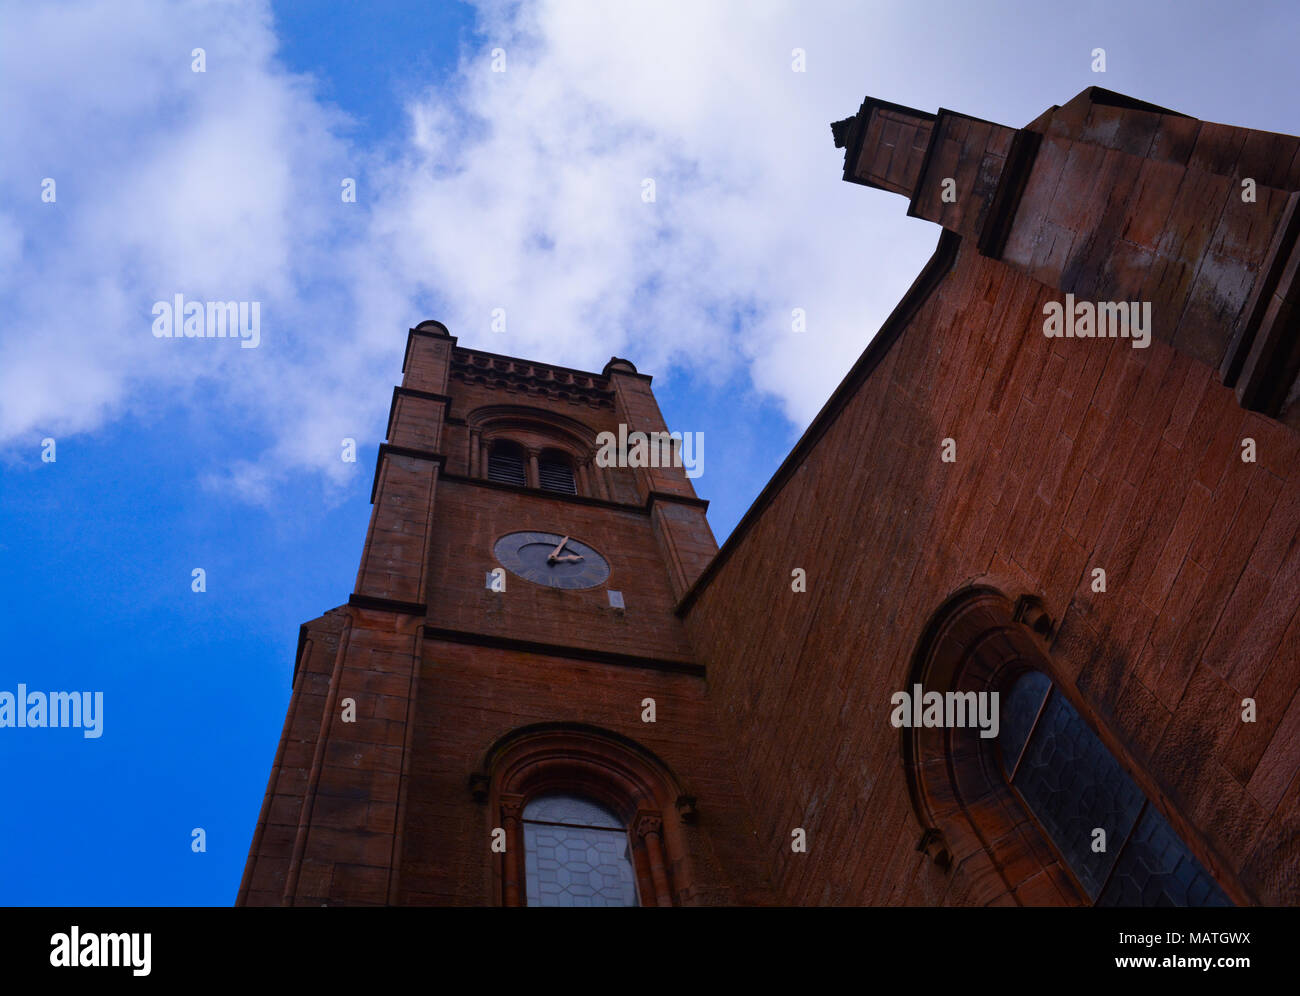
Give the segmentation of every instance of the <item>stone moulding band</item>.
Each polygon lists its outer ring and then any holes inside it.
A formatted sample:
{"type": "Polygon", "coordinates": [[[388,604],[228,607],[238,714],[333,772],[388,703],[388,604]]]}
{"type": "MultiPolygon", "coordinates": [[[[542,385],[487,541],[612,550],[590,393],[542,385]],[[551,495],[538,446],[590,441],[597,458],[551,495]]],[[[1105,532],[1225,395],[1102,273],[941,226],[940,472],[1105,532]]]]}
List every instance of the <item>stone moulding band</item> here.
{"type": "Polygon", "coordinates": [[[406,397],[442,403],[444,407],[444,419],[451,420],[451,396],[401,386],[394,386],[387,424],[386,435],[391,439],[393,432],[393,423],[399,397],[406,397]]]}
{"type": "Polygon", "coordinates": [[[385,455],[399,456],[429,461],[437,464],[440,470],[445,466],[446,458],[443,454],[385,443],[379,447],[369,503],[374,504],[380,473],[385,455]]]}
{"type": "Polygon", "coordinates": [[[421,603],[414,603],[354,593],[349,596],[348,605],[353,607],[370,610],[391,612],[404,615],[423,616],[427,614],[427,606],[421,603]]]}
{"type": "Polygon", "coordinates": [[[621,666],[692,675],[701,678],[705,677],[705,667],[697,663],[672,659],[607,652],[588,648],[526,640],[469,631],[442,628],[426,625],[423,632],[426,639],[499,649],[544,656],[568,658],[621,666]]]}

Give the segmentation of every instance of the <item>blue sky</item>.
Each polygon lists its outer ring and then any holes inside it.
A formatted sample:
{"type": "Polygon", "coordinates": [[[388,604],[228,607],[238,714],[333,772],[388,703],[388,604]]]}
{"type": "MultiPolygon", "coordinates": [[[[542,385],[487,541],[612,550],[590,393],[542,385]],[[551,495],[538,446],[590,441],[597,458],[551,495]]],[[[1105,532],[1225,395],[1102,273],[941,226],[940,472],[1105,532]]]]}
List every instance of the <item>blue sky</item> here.
{"type": "Polygon", "coordinates": [[[435,4],[147,4],[90,2],[5,6],[0,22],[0,442],[0,604],[6,606],[0,689],[103,690],[104,736],[90,741],[74,730],[0,730],[0,853],[8,854],[0,904],[184,905],[233,903],[287,703],[298,625],[347,600],[368,522],[370,478],[409,325],[441,318],[465,345],[595,370],[616,353],[651,373],[670,428],[706,434],[705,474],[695,482],[721,542],[930,255],[938,230],[906,216],[902,199],[843,184],[828,122],[853,113],[866,93],[929,110],[943,106],[1017,126],[1094,83],[1210,120],[1298,134],[1296,16],[1283,4],[1085,4],[1056,15],[1035,4],[617,4],[435,4]],[[159,340],[150,335],[151,305],[181,292],[188,298],[262,301],[262,345],[250,351],[223,340],[159,340]],[[357,463],[339,460],[341,437],[358,440],[357,463]],[[338,196],[343,177],[358,181],[355,205],[338,196]],[[1106,48],[1107,73],[1092,73],[1090,51],[1106,48]],[[794,307],[808,312],[808,331],[790,333],[794,307]],[[192,568],[207,571],[207,592],[190,591],[192,568]],[[505,307],[507,331],[490,332],[489,314],[505,307]],[[57,462],[41,462],[42,439],[56,439],[57,462]],[[192,828],[206,830],[207,852],[191,852],[192,828]],[[490,71],[492,48],[505,50],[506,72],[490,71]],[[805,49],[807,72],[791,71],[792,49],[805,49]],[[645,177],[657,181],[653,206],[639,197],[645,177]],[[56,179],[56,201],[41,201],[42,179],[56,179]],[[205,49],[205,73],[191,71],[194,47],[205,49]]]}

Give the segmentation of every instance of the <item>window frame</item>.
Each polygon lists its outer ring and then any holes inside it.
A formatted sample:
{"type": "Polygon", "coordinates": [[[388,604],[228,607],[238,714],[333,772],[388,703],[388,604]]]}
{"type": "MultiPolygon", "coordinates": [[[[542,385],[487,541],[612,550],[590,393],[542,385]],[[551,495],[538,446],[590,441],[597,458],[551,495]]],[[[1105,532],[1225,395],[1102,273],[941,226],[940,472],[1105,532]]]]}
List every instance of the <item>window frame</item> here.
{"type": "MultiPolygon", "coordinates": [[[[972,905],[1093,905],[1090,898],[1003,770],[1001,749],[972,728],[905,728],[900,729],[900,753],[913,810],[922,831],[918,845],[951,880],[948,901],[972,905]]],[[[1223,862],[1181,814],[1171,811],[1147,772],[1134,765],[1120,742],[1093,718],[1048,652],[1053,626],[1038,598],[1023,595],[1014,603],[997,588],[979,583],[956,591],[932,614],[918,642],[904,688],[920,684],[927,690],[1006,693],[1023,671],[1040,670],[1066,700],[1233,904],[1249,903],[1251,899],[1223,862]]]]}
{"type": "Polygon", "coordinates": [[[520,444],[507,438],[499,438],[490,443],[488,453],[488,464],[485,475],[487,480],[514,486],[528,486],[528,455],[526,449],[520,444]],[[521,483],[513,480],[502,480],[493,476],[493,460],[508,458],[518,462],[518,473],[521,483]]]}
{"type": "Polygon", "coordinates": [[[472,409],[466,416],[467,435],[464,466],[470,477],[483,480],[490,480],[490,458],[493,446],[505,441],[520,448],[524,465],[524,487],[550,495],[586,497],[612,501],[611,483],[606,469],[598,466],[594,458],[598,451],[596,430],[585,422],[556,412],[518,404],[489,404],[472,409]],[[551,459],[565,464],[572,480],[573,492],[543,487],[540,478],[539,459],[551,459]]]}
{"type": "Polygon", "coordinates": [[[616,813],[587,796],[570,791],[552,791],[532,796],[525,804],[521,812],[522,833],[525,844],[524,861],[524,889],[521,898],[523,906],[541,906],[548,904],[532,902],[534,898],[541,898],[540,893],[535,897],[528,888],[528,827],[567,827],[616,836],[620,834],[626,847],[626,858],[631,877],[634,906],[642,905],[640,884],[638,880],[636,864],[633,854],[634,842],[631,830],[616,813]],[[617,825],[607,827],[543,820],[528,816],[528,808],[551,799],[568,799],[582,802],[600,809],[607,813],[617,825]]]}
{"type": "Polygon", "coordinates": [[[489,748],[470,783],[476,799],[486,802],[490,829],[505,830],[505,851],[493,854],[493,901],[509,907],[527,905],[523,810],[532,799],[552,794],[568,794],[587,798],[609,810],[628,828],[638,900],[644,906],[680,906],[694,879],[693,864],[687,844],[686,823],[693,819],[695,799],[683,793],[669,770],[654,755],[627,737],[583,724],[539,724],[514,731],[489,748]]]}
{"type": "Polygon", "coordinates": [[[575,495],[579,494],[577,469],[576,464],[571,455],[564,451],[556,448],[548,448],[541,451],[538,455],[538,488],[549,493],[558,494],[575,495]],[[568,475],[569,490],[551,487],[544,483],[544,478],[548,466],[562,468],[568,475]]]}
{"type": "MultiPolygon", "coordinates": [[[[1127,758],[1119,756],[1107,745],[1088,718],[1061,689],[1049,673],[1039,668],[1025,667],[1003,677],[999,693],[1007,695],[1018,682],[1031,673],[1041,674],[1048,681],[1048,687],[1039,705],[1013,767],[1008,772],[1000,735],[996,740],[999,765],[1005,776],[1006,783],[1029,815],[1045,841],[1056,852],[1062,867],[1072,880],[1087,906],[1100,906],[1126,850],[1137,834],[1149,809],[1163,815],[1130,767],[1127,758]],[[1038,810],[1014,779],[1031,745],[1040,723],[1054,696],[1060,696],[1065,704],[1091,732],[1142,796],[1131,825],[1120,842],[1104,878],[1100,883],[1094,898],[1045,824],[1038,810]]],[[[1166,823],[1187,852],[1226,896],[1226,891],[1196,854],[1192,846],[1166,819],[1166,823]]],[[[1107,837],[1107,848],[1113,845],[1113,838],[1107,837]]]]}

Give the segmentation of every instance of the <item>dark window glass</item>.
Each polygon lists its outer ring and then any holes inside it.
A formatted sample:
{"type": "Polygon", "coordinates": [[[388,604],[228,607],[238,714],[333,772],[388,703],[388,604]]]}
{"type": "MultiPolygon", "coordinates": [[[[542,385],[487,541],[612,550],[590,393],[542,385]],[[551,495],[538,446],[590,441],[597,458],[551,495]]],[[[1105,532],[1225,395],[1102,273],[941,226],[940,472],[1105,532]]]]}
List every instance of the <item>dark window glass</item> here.
{"type": "Polygon", "coordinates": [[[522,453],[508,446],[498,445],[492,449],[489,456],[488,479],[494,481],[522,486],[527,484],[524,461],[522,453]]]}
{"type": "Polygon", "coordinates": [[[576,485],[572,468],[565,462],[552,458],[543,457],[539,462],[539,481],[541,488],[548,490],[570,494],[576,494],[576,485]]]}
{"type": "Polygon", "coordinates": [[[1110,872],[1118,849],[1136,822],[1145,797],[1069,703],[1059,694],[1050,695],[1025,750],[1013,781],[1091,898],[1096,899],[1110,872]],[[1093,829],[1105,829],[1106,850],[1093,851],[1093,829]]]}
{"type": "Polygon", "coordinates": [[[597,804],[575,796],[553,795],[529,801],[523,813],[527,906],[637,906],[638,902],[627,831],[616,816],[597,804]]]}
{"type": "Polygon", "coordinates": [[[1041,672],[1027,672],[1006,693],[1002,713],[1003,763],[1014,785],[1088,895],[1098,905],[1166,906],[1232,905],[1216,883],[1079,714],[1041,672]],[[1095,830],[1105,830],[1105,851],[1094,851],[1095,830]]]}
{"type": "Polygon", "coordinates": [[[1052,682],[1040,671],[1028,671],[1017,680],[1009,692],[1002,696],[999,740],[1005,773],[1011,777],[1052,682]]]}
{"type": "Polygon", "coordinates": [[[1163,815],[1149,803],[1137,828],[1126,844],[1107,885],[1098,902],[1102,906],[1232,906],[1231,902],[1204,868],[1190,853],[1163,815]]]}

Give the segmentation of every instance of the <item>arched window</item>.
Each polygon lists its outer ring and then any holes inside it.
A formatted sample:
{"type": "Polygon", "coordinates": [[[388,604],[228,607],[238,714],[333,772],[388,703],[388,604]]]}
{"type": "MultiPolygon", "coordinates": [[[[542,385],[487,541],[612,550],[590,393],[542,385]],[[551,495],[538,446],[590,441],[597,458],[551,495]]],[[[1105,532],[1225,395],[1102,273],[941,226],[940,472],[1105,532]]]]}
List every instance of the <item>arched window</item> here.
{"type": "Polygon", "coordinates": [[[577,490],[573,468],[567,457],[555,451],[545,451],[539,458],[538,466],[539,484],[542,489],[569,494],[576,494],[577,490]]]}
{"type": "Polygon", "coordinates": [[[532,799],[524,808],[522,817],[525,849],[526,905],[531,906],[637,906],[638,900],[628,830],[614,813],[593,801],[572,794],[553,794],[532,799]]]}
{"type": "Polygon", "coordinates": [[[584,421],[525,405],[488,405],[473,409],[466,416],[467,434],[464,465],[471,476],[559,494],[604,498],[610,498],[606,477],[592,461],[598,450],[596,432],[584,421]]]}
{"type": "Polygon", "coordinates": [[[525,455],[521,447],[507,441],[497,441],[491,448],[488,465],[488,480],[521,486],[527,486],[525,455]]]}
{"type": "Polygon", "coordinates": [[[1029,670],[1016,677],[1001,701],[1001,759],[1005,775],[1095,906],[1232,906],[1218,885],[1065,697],[1041,671],[1029,670]]]}
{"type": "Polygon", "coordinates": [[[504,905],[616,906],[621,905],[674,906],[690,899],[695,881],[687,841],[687,825],[694,820],[694,798],[684,794],[667,768],[648,751],[620,735],[579,724],[560,723],[529,726],[506,735],[488,750],[470,784],[476,799],[489,805],[491,826],[504,831],[505,847],[496,853],[494,890],[504,905]]]}
{"type": "Polygon", "coordinates": [[[921,831],[917,847],[929,855],[946,881],[944,902],[956,905],[1232,905],[1231,888],[1241,889],[1204,838],[1184,839],[1146,792],[1140,771],[1131,774],[1107,739],[1077,710],[1066,691],[1054,684],[1053,662],[1046,648],[1054,626],[1041,603],[1027,595],[1013,602],[996,589],[980,586],[959,590],[933,615],[921,638],[904,688],[998,697],[998,733],[994,738],[968,724],[903,725],[900,748],[911,800],[921,831]],[[1105,831],[1105,850],[1100,850],[1099,830],[1105,831]]]}

